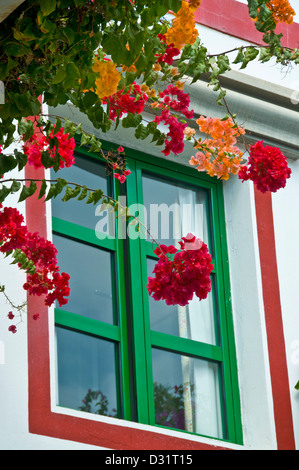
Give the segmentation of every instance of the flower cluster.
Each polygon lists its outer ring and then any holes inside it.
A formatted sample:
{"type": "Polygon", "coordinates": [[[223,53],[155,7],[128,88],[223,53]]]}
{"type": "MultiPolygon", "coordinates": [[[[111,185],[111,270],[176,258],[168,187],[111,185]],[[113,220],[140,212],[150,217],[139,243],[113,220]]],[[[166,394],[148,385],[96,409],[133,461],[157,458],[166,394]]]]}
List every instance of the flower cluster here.
{"type": "Polygon", "coordinates": [[[183,114],[186,118],[191,119],[193,116],[193,110],[189,110],[190,96],[171,84],[163,91],[159,93],[160,103],[155,102],[153,107],[162,109],[161,115],[155,116],[154,121],[158,124],[163,123],[168,127],[168,131],[164,149],[162,152],[165,156],[169,155],[171,151],[176,155],[182,152],[184,148],[184,139],[185,135],[184,133],[187,123],[178,120],[177,116],[173,115],[170,110],[183,114]]]}
{"type": "Polygon", "coordinates": [[[153,272],[156,277],[149,277],[147,287],[149,294],[157,301],[163,299],[167,305],[176,305],[185,306],[193,299],[194,294],[201,300],[205,299],[211,290],[211,282],[210,275],[213,269],[212,260],[206,244],[192,234],[188,234],[185,238],[184,236],[179,243],[181,248],[179,252],[173,245],[169,246],[161,245],[156,248],[155,253],[159,258],[153,272]],[[174,255],[172,260],[168,255],[174,255]]]}
{"type": "Polygon", "coordinates": [[[275,22],[275,23],[284,22],[288,24],[292,24],[293,23],[294,15],[296,14],[294,10],[291,6],[288,0],[271,0],[265,4],[270,11],[272,11],[272,16],[275,22]]]}
{"type": "Polygon", "coordinates": [[[158,34],[158,38],[159,38],[161,42],[166,44],[166,48],[164,52],[164,54],[157,54],[157,61],[158,63],[163,62],[172,65],[174,57],[180,54],[180,49],[176,47],[175,47],[173,43],[169,44],[167,44],[166,37],[166,35],[160,34],[158,34]]]}
{"type": "Polygon", "coordinates": [[[158,125],[162,122],[168,127],[168,131],[166,135],[165,146],[164,150],[161,151],[165,156],[169,155],[171,151],[176,155],[181,153],[184,148],[184,130],[187,124],[179,121],[176,116],[171,115],[170,111],[164,108],[160,116],[155,116],[154,120],[158,125]]]}
{"type": "MultiPolygon", "coordinates": [[[[116,170],[122,170],[122,174],[118,172],[116,172],[114,173],[114,177],[119,180],[120,183],[124,183],[126,181],[127,175],[128,177],[131,173],[131,171],[127,169],[123,169],[123,165],[117,162],[113,164],[113,169],[116,170]]],[[[118,149],[119,154],[124,152],[124,149],[121,145],[118,149]]]]}
{"type": "Polygon", "coordinates": [[[107,101],[107,97],[109,97],[110,109],[109,118],[114,121],[117,117],[117,116],[121,117],[124,113],[135,113],[140,114],[143,110],[148,97],[146,93],[144,93],[139,85],[134,82],[124,94],[124,88],[115,93],[110,96],[107,95],[103,101],[104,103],[107,101]]]}
{"type": "Polygon", "coordinates": [[[190,96],[186,93],[185,93],[180,89],[176,86],[169,84],[167,88],[164,91],[159,93],[159,98],[164,99],[160,103],[160,107],[168,107],[172,109],[176,112],[183,114],[187,119],[192,119],[194,114],[194,110],[189,110],[190,100],[190,96]]]}
{"type": "Polygon", "coordinates": [[[196,141],[195,148],[199,150],[194,157],[193,155],[188,163],[195,166],[198,171],[204,171],[211,176],[217,176],[217,178],[227,180],[231,174],[238,174],[241,164],[243,154],[236,145],[238,137],[244,133],[244,128],[236,127],[231,118],[224,120],[200,116],[196,122],[199,126],[200,131],[210,136],[212,138],[207,138],[202,141],[196,141]]]}
{"type": "MultiPolygon", "coordinates": [[[[13,324],[8,327],[8,331],[9,331],[14,334],[17,333],[17,324],[13,324]]],[[[13,320],[16,318],[16,314],[15,316],[12,311],[9,311],[7,316],[9,320],[13,320]]],[[[40,318],[39,314],[37,313],[32,315],[32,319],[36,321],[37,320],[40,318]]],[[[20,320],[19,322],[22,321],[22,317],[21,314],[19,314],[20,320]]],[[[17,308],[18,310],[18,307],[17,308]]]]}
{"type": "Polygon", "coordinates": [[[239,178],[244,181],[248,180],[252,180],[259,190],[264,193],[268,191],[275,192],[279,189],[285,187],[287,178],[290,178],[291,170],[288,166],[286,157],[283,154],[278,148],[263,145],[263,141],[260,141],[250,147],[250,155],[248,160],[248,164],[241,166],[239,173],[239,178]]]}
{"type": "Polygon", "coordinates": [[[96,56],[92,69],[94,72],[99,73],[99,77],[95,82],[96,88],[95,92],[101,99],[112,95],[117,92],[117,87],[121,78],[121,75],[118,71],[115,64],[109,59],[99,60],[96,56]]]}
{"type": "Polygon", "coordinates": [[[37,169],[43,167],[42,160],[42,155],[46,150],[53,160],[53,166],[57,152],[59,156],[59,168],[70,167],[75,163],[74,155],[75,145],[75,138],[70,138],[68,133],[64,133],[64,129],[62,128],[54,136],[54,128],[49,137],[50,139],[54,137],[57,138],[58,143],[58,147],[55,146],[50,149],[49,139],[43,135],[39,137],[34,133],[31,138],[24,143],[23,150],[28,157],[28,163],[37,169]]]}
{"type": "Polygon", "coordinates": [[[201,2],[195,1],[188,3],[187,1],[183,0],[181,9],[175,14],[175,17],[172,23],[172,27],[167,30],[165,35],[167,44],[173,44],[173,47],[181,49],[187,44],[193,45],[198,35],[198,32],[195,26],[195,21],[194,12],[201,2]]]}
{"type": "Polygon", "coordinates": [[[46,295],[45,300],[45,305],[51,306],[56,299],[61,306],[67,303],[66,297],[70,294],[69,283],[69,275],[65,273],[60,273],[57,264],[57,251],[54,245],[49,241],[44,239],[37,233],[30,233],[24,223],[24,219],[17,209],[9,207],[3,207],[1,203],[0,208],[0,238],[1,242],[0,251],[5,254],[10,254],[14,251],[22,252],[26,259],[26,267],[22,263],[21,258],[17,258],[19,267],[27,270],[27,280],[23,287],[31,294],[36,295],[46,295]],[[27,267],[30,266],[30,271],[27,267]]]}

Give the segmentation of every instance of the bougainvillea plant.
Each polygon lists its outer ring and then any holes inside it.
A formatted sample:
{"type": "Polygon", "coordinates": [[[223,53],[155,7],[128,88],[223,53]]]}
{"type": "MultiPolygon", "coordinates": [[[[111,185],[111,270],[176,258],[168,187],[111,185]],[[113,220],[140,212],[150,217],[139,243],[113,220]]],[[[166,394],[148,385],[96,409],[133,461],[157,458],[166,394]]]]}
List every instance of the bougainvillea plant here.
{"type": "MultiPolygon", "coordinates": [[[[124,148],[103,152],[101,140],[95,135],[85,132],[81,125],[59,116],[44,115],[40,101],[54,108],[69,102],[89,120],[94,129],[104,133],[121,127],[134,130],[135,138],[143,140],[150,137],[166,156],[179,156],[184,150],[186,141],[193,140],[195,153],[190,156],[190,164],[198,171],[207,173],[210,177],[226,180],[237,175],[242,181],[252,180],[260,190],[274,191],[284,186],[291,173],[280,150],[266,147],[259,143],[248,149],[243,129],[228,109],[219,79],[230,68],[232,61],[243,69],[253,60],[267,62],[273,58],[282,65],[299,63],[299,52],[281,45],[281,34],[276,34],[276,27],[281,21],[291,25],[295,13],[288,1],[248,0],[248,13],[264,42],[264,46],[248,45],[212,56],[202,42],[195,21],[195,11],[200,8],[201,0],[26,0],[1,23],[0,40],[0,79],[5,89],[5,102],[0,104],[0,168],[1,182],[0,195],[1,211],[0,216],[1,250],[29,274],[24,287],[30,295],[44,295],[46,303],[65,302],[68,294],[68,277],[57,267],[55,247],[37,234],[30,234],[17,210],[3,206],[8,195],[18,193],[20,203],[40,190],[38,196],[43,201],[59,196],[65,202],[76,197],[80,201],[97,204],[106,200],[118,213],[119,204],[104,194],[101,188],[88,189],[79,183],[70,183],[62,178],[43,180],[39,186],[35,180],[26,181],[22,178],[11,178],[10,171],[15,169],[21,172],[27,164],[38,168],[53,168],[58,174],[61,168],[73,166],[75,145],[83,146],[100,155],[106,161],[107,169],[122,184],[130,184],[130,171],[126,167],[124,148]],[[201,79],[202,74],[208,75],[217,103],[226,105],[227,115],[222,119],[200,116],[193,125],[194,113],[190,106],[190,97],[186,88],[201,79]],[[247,163],[239,146],[239,140],[251,154],[247,163]],[[20,145],[11,152],[9,146],[19,140],[20,145]],[[153,118],[144,120],[146,111],[153,118]]],[[[186,305],[195,294],[200,300],[206,298],[211,287],[209,277],[212,267],[204,240],[196,250],[187,250],[185,244],[189,235],[184,235],[181,251],[173,253],[173,247],[156,247],[159,260],[155,269],[155,278],[149,279],[149,293],[172,304],[186,305]]],[[[125,216],[129,220],[132,216],[123,207],[125,216]]],[[[195,233],[193,243],[199,243],[195,233]]]]}

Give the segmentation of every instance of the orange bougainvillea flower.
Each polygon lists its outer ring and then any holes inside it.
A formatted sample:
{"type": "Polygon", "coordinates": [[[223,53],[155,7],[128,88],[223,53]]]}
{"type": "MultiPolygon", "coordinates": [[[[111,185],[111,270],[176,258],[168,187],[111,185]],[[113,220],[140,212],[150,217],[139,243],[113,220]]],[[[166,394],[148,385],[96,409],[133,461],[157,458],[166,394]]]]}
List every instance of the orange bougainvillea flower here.
{"type": "Polygon", "coordinates": [[[189,9],[192,11],[196,11],[199,7],[201,3],[201,0],[189,0],[189,9]]]}
{"type": "Polygon", "coordinates": [[[295,14],[296,14],[294,10],[291,6],[288,0],[270,0],[270,1],[266,3],[267,8],[272,11],[272,16],[275,22],[275,23],[284,22],[288,24],[292,24],[295,14]]]}
{"type": "Polygon", "coordinates": [[[181,49],[187,44],[194,44],[195,41],[198,35],[198,31],[195,27],[195,20],[194,13],[195,9],[194,5],[199,3],[198,1],[194,2],[190,2],[191,6],[187,1],[183,0],[181,9],[175,14],[175,17],[172,23],[172,27],[168,29],[165,35],[167,44],[173,44],[174,47],[181,49]]]}
{"type": "Polygon", "coordinates": [[[236,146],[237,138],[245,133],[244,129],[235,125],[231,118],[224,120],[200,116],[196,122],[199,126],[199,131],[206,134],[212,138],[206,138],[202,141],[196,141],[195,148],[199,150],[196,155],[191,157],[189,164],[196,167],[197,171],[205,171],[211,176],[216,176],[217,178],[227,180],[231,174],[238,174],[242,160],[243,154],[240,149],[236,146]]]}
{"type": "Polygon", "coordinates": [[[112,94],[116,93],[118,84],[121,78],[121,74],[117,71],[116,66],[112,61],[107,59],[100,60],[96,57],[92,69],[94,72],[99,73],[99,78],[95,81],[96,89],[96,93],[100,98],[107,97],[111,96],[112,94]]]}

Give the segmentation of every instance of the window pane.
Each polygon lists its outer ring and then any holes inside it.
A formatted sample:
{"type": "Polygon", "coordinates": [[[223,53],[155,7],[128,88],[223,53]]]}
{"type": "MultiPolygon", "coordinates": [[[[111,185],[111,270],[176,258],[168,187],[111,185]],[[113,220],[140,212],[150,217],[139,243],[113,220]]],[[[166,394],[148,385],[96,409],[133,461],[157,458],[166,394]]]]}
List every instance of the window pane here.
{"type": "MultiPolygon", "coordinates": [[[[75,165],[69,168],[60,169],[58,173],[56,173],[51,169],[51,178],[56,180],[57,176],[63,178],[69,182],[78,183],[92,189],[101,189],[107,196],[108,192],[107,177],[105,167],[102,165],[85,158],[75,155],[75,165]]],[[[86,204],[86,199],[82,201],[78,201],[74,199],[64,202],[61,201],[63,196],[58,195],[56,198],[52,199],[52,214],[53,216],[94,230],[99,220],[99,216],[95,215],[96,208],[95,208],[94,204],[86,204]]]]}
{"type": "Polygon", "coordinates": [[[153,373],[155,408],[155,416],[156,424],[184,430],[216,438],[226,438],[223,435],[223,428],[219,379],[219,365],[209,361],[193,358],[157,349],[153,349],[152,353],[153,363],[153,373]]]}
{"type": "Polygon", "coordinates": [[[114,274],[112,267],[113,254],[107,251],[57,235],[53,235],[53,241],[58,251],[58,262],[61,272],[67,272],[70,276],[70,287],[71,291],[68,303],[62,307],[63,310],[113,324],[113,304],[114,300],[113,296],[114,274]]]}
{"type": "Polygon", "coordinates": [[[118,395],[115,363],[116,347],[114,343],[58,327],[57,326],[56,331],[57,355],[58,362],[57,371],[57,404],[61,406],[102,415],[120,417],[120,412],[117,399],[118,395]]]}
{"type": "MultiPolygon", "coordinates": [[[[156,301],[151,297],[149,297],[149,308],[151,329],[164,333],[178,336],[214,345],[218,342],[216,338],[214,303],[213,298],[214,293],[212,289],[207,298],[200,301],[195,295],[192,301],[186,307],[176,306],[167,306],[164,300],[156,301]]],[[[156,261],[148,257],[147,262],[148,276],[152,276],[153,271],[156,261]]]]}
{"type": "Polygon", "coordinates": [[[145,208],[144,221],[149,228],[151,233],[157,242],[166,244],[167,245],[172,244],[179,248],[177,241],[188,233],[192,233],[205,242],[210,249],[209,235],[208,204],[208,192],[204,190],[188,188],[175,182],[168,182],[162,179],[150,176],[143,175],[142,181],[143,185],[143,203],[145,208]]]}

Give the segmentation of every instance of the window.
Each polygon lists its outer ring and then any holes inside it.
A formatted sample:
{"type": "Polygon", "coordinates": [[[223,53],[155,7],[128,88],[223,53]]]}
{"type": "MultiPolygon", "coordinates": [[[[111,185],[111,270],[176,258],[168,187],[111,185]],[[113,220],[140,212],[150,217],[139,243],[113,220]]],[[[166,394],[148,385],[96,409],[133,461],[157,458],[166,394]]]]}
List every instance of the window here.
{"type": "Polygon", "coordinates": [[[75,201],[63,202],[57,198],[52,202],[53,238],[59,253],[58,260],[61,270],[70,273],[71,294],[68,304],[62,308],[56,307],[55,312],[57,364],[57,386],[56,401],[59,406],[225,440],[237,443],[242,443],[236,364],[229,297],[230,293],[225,236],[224,213],[221,183],[189,168],[165,160],[147,156],[135,151],[126,151],[126,161],[131,173],[126,187],[107,174],[103,162],[82,150],[76,154],[76,165],[68,169],[61,170],[60,177],[97,189],[128,205],[131,213],[135,213],[159,243],[174,244],[189,232],[194,233],[208,245],[215,266],[212,276],[212,290],[207,299],[201,302],[195,299],[186,307],[172,307],[149,298],[146,285],[157,259],[153,251],[154,246],[150,237],[144,230],[137,231],[136,223],[125,226],[121,219],[115,219],[92,204],[75,201]]]}

